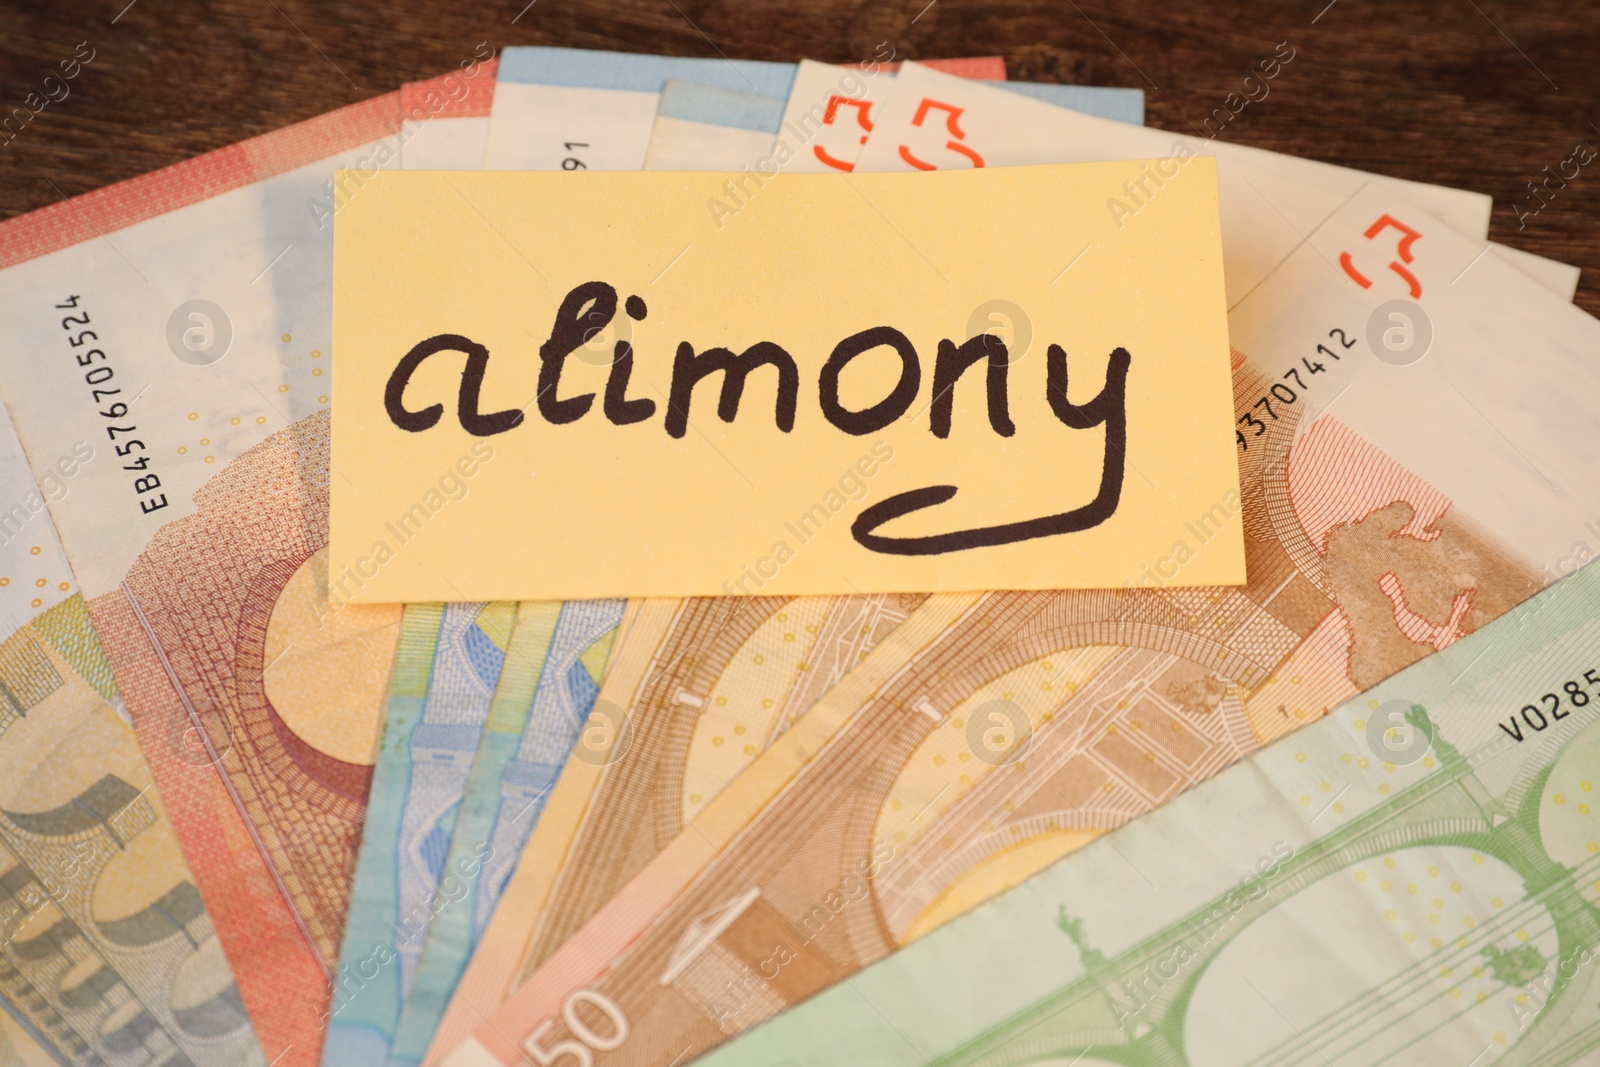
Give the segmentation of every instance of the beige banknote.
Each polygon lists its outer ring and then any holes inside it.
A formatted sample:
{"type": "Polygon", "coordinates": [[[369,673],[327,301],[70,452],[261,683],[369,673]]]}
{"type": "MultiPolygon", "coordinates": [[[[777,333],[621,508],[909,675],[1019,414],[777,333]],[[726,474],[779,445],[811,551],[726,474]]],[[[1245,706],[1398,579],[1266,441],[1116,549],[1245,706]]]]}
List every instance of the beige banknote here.
{"type": "Polygon", "coordinates": [[[872,962],[1374,683],[1508,611],[1540,587],[1587,529],[1598,476],[1569,446],[1593,438],[1600,324],[1382,189],[1365,188],[1232,314],[1230,328],[1241,349],[1235,376],[1243,498],[1216,505],[1244,511],[1250,580],[1242,589],[1162,589],[1209,542],[1217,517],[1199,516],[1174,533],[1174,551],[1152,562],[1143,588],[1056,594],[991,594],[839,722],[801,774],[772,775],[762,756],[558,951],[447,1062],[462,1067],[573,1055],[599,1063],[679,1063],[872,962]],[[1418,236],[1406,246],[1407,273],[1369,281],[1397,251],[1365,235],[1383,218],[1418,236]],[[1543,400],[1558,381],[1572,398],[1557,412],[1543,400]],[[1340,275],[1344,259],[1369,286],[1340,275]],[[1502,358],[1514,337],[1518,361],[1502,358]]]}
{"type": "Polygon", "coordinates": [[[917,646],[909,643],[879,647],[926,598],[922,596],[707,598],[639,601],[607,674],[594,711],[545,808],[436,1036],[430,1058],[448,1051],[448,1038],[465,1036],[479,1019],[474,1004],[497,1003],[662,849],[738,774],[849,673],[852,686],[871,685],[917,646]]]}

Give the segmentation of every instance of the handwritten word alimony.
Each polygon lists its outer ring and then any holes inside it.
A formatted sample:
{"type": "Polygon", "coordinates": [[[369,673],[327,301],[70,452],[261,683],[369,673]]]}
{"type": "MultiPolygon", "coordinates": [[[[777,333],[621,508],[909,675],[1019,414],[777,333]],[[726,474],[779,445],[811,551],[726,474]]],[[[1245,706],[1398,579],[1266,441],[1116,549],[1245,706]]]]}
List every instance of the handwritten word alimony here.
{"type": "MultiPolygon", "coordinates": [[[[1068,400],[1068,353],[1055,343],[1047,351],[1045,398],[1056,419],[1071,430],[1104,427],[1105,441],[1099,490],[1090,503],[1059,514],[914,538],[877,535],[877,528],[905,515],[945,503],[957,494],[955,485],[930,486],[894,495],[861,511],[850,532],[868,550],[893,555],[922,556],[1013,543],[1093,528],[1115,514],[1123,486],[1127,431],[1126,383],[1132,357],[1124,347],[1112,350],[1102,391],[1082,404],[1068,400]]],[[[425,361],[448,352],[466,356],[455,407],[458,424],[472,436],[489,437],[513,431],[526,422],[525,408],[535,406],[542,420],[553,426],[569,425],[591,414],[597,400],[595,393],[561,396],[561,380],[567,358],[611,323],[619,304],[616,288],[600,280],[573,287],[561,302],[549,337],[540,348],[536,402],[484,413],[480,406],[490,355],[488,348],[460,334],[439,334],[420,341],[401,357],[386,381],[384,407],[391,424],[408,433],[425,433],[440,424],[446,407],[442,401],[415,408],[406,401],[407,386],[425,361]]],[[[922,363],[912,341],[899,329],[886,325],[861,330],[839,341],[823,364],[817,382],[817,401],[826,423],[853,437],[876,433],[903,418],[921,392],[922,363]],[[840,397],[840,379],[847,366],[874,351],[899,362],[900,372],[893,388],[878,402],[852,411],[840,397]]],[[[749,375],[768,367],[777,376],[774,427],[785,435],[795,427],[801,376],[795,357],[773,341],[758,341],[739,353],[721,346],[697,352],[689,341],[677,344],[663,425],[670,438],[686,436],[695,386],[715,373],[723,375],[716,413],[725,424],[735,422],[749,375]]],[[[1011,360],[1005,343],[995,335],[981,334],[961,342],[940,339],[934,363],[928,429],[935,438],[948,439],[952,430],[955,385],[970,368],[984,363],[988,423],[1001,438],[1016,435],[1010,412],[1008,382],[1011,360]]],[[[619,428],[656,418],[659,405],[650,397],[628,396],[635,352],[629,339],[618,339],[598,415],[619,428]]],[[[649,310],[641,297],[630,294],[622,304],[629,319],[644,322],[649,310]]]]}

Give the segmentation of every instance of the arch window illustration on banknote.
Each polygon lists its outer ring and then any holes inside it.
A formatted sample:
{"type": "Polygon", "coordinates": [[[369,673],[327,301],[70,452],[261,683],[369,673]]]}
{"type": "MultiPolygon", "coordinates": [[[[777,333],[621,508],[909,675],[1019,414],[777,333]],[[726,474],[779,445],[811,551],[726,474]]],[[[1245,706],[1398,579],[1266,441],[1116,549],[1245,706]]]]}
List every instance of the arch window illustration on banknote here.
{"type": "Polygon", "coordinates": [[[628,716],[634,742],[621,759],[608,767],[579,835],[533,946],[528,966],[557,946],[647,861],[684,830],[687,821],[913,610],[922,598],[892,595],[863,597],[753,598],[734,600],[699,598],[686,600],[659,642],[652,670],[628,716]],[[786,656],[789,670],[771,669],[786,656]],[[648,816],[640,819],[640,796],[648,816]]]}
{"type": "MultiPolygon", "coordinates": [[[[245,452],[196,494],[196,514],[165,526],[143,551],[97,623],[103,639],[120,654],[145,665],[124,688],[134,706],[157,708],[168,718],[223,719],[227,728],[202,727],[208,736],[225,738],[211,760],[226,802],[245,817],[291,912],[283,917],[298,927],[325,971],[332,974],[371,774],[372,747],[399,628],[400,606],[333,606],[327,598],[326,545],[327,418],[325,414],[306,419],[245,452]],[[320,715],[334,691],[364,698],[341,705],[341,716],[320,715]],[[219,619],[189,610],[201,599],[229,609],[219,619]]],[[[155,728],[154,715],[135,719],[140,729],[155,728]]]]}

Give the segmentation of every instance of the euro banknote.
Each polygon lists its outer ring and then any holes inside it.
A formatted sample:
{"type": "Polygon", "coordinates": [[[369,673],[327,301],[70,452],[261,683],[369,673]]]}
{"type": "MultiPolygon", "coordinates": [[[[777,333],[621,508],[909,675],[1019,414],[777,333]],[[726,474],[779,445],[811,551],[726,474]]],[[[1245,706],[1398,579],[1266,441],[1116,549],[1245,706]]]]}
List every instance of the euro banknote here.
{"type": "MultiPolygon", "coordinates": [[[[1242,298],[1316,227],[1365,184],[1376,181],[1468,237],[1486,237],[1491,199],[1484,194],[1382,176],[1211,137],[1183,135],[1112,121],[947,76],[922,64],[906,63],[861,150],[857,167],[864,172],[1091,161],[1150,157],[1146,177],[1103,206],[1119,223],[1130,226],[1140,207],[1168,181],[1179,177],[1184,161],[1196,154],[1216,155],[1229,305],[1242,298]]],[[[1492,254],[1527,272],[1570,301],[1577,283],[1577,268],[1490,243],[1492,254]]]]}
{"type": "Polygon", "coordinates": [[[780,98],[671,78],[663,85],[643,164],[645,170],[703,170],[736,171],[771,154],[773,141],[781,125],[784,101],[780,98]]]}
{"type": "Polygon", "coordinates": [[[459,890],[445,895],[427,923],[420,959],[408,988],[387,1059],[392,1064],[418,1064],[472,953],[490,918],[597,697],[624,608],[621,600],[520,604],[511,646],[461,801],[441,870],[452,873],[459,890]]]}
{"type": "Polygon", "coordinates": [[[516,604],[498,603],[407,604],[404,613],[354,880],[323,1052],[323,1063],[382,1064],[421,955],[428,926],[450,895],[440,889],[456,819],[506,656],[516,604]]]}
{"type": "MultiPolygon", "coordinates": [[[[2,391],[33,469],[39,478],[78,441],[90,441],[104,461],[84,465],[73,492],[48,506],[185,858],[269,1063],[316,1064],[400,621],[399,607],[347,604],[362,576],[327,570],[329,304],[333,218],[375,167],[394,166],[408,136],[442,114],[486,112],[494,70],[469,53],[402,117],[402,93],[393,93],[11,220],[0,226],[0,346],[9,356],[2,391]],[[164,758],[174,733],[195,739],[206,759],[164,758]],[[336,186],[334,168],[353,168],[336,186]]],[[[411,525],[461,494],[465,477],[452,468],[409,516],[411,525]]],[[[413,524],[394,536],[395,552],[416,532],[413,524]]]]}
{"type": "Polygon", "coordinates": [[[1595,953],[1600,950],[1600,858],[1592,792],[1600,767],[1600,565],[1590,565],[1503,617],[1341,705],[1334,713],[709,1056],[706,1067],[783,1063],[798,1067],[851,1063],[948,1067],[998,1063],[1312,1065],[1593,1063],[1600,1042],[1595,953]]]}
{"type": "MultiPolygon", "coordinates": [[[[705,170],[754,172],[757,178],[779,172],[820,172],[851,170],[873,122],[872,106],[887,98],[895,74],[881,71],[867,78],[856,69],[802,60],[786,100],[747,90],[674,79],[664,82],[643,166],[648,170],[705,170]]],[[[1143,94],[1141,90],[983,79],[986,85],[1135,125],[1143,121],[1143,94]]]]}
{"type": "MultiPolygon", "coordinates": [[[[211,916],[201,899],[147,762],[127,718],[84,602],[51,522],[47,502],[87,491],[81,477],[92,464],[109,465],[109,448],[84,440],[57,458],[36,483],[6,411],[0,412],[0,635],[0,1063],[135,1066],[160,1061],[215,1065],[264,1063],[211,916]]],[[[174,729],[151,759],[204,763],[209,755],[186,730],[174,729]]]]}
{"type": "MultiPolygon", "coordinates": [[[[400,89],[401,127],[399,137],[399,160],[402,170],[439,170],[480,169],[488,136],[489,118],[487,103],[491,100],[497,60],[489,59],[470,80],[463,75],[448,85],[444,78],[404,83],[400,89]]],[[[485,45],[474,51],[474,58],[482,58],[479,53],[490,54],[485,45]]]]}
{"type": "MultiPolygon", "coordinates": [[[[795,143],[775,168],[786,173],[852,172],[894,86],[897,75],[889,72],[857,84],[844,81],[838,68],[809,60],[801,61],[782,114],[781,128],[795,143]]],[[[992,83],[993,87],[1110,120],[1139,125],[1144,123],[1144,93],[1137,89],[1007,81],[992,83]]]]}
{"type": "Polygon", "coordinates": [[[886,672],[962,610],[963,598],[946,598],[924,613],[923,625],[903,631],[904,619],[924,598],[892,596],[646,600],[615,658],[584,736],[563,770],[426,1054],[435,1063],[481,1019],[482,1006],[500,1003],[530,971],[678,835],[748,765],[820,699],[852,700],[883,681],[886,672]]]}
{"type": "MultiPolygon", "coordinates": [[[[511,47],[502,52],[484,159],[487,169],[568,170],[637,170],[643,165],[664,83],[670,78],[781,100],[787,97],[797,69],[796,64],[748,60],[690,58],[549,47],[511,47]]],[[[1005,79],[1004,63],[998,56],[930,61],[930,65],[957,75],[1005,79]]],[[[886,41],[852,68],[862,78],[894,67],[892,47],[886,41]]]]}
{"type": "Polygon", "coordinates": [[[1561,570],[1575,540],[1588,537],[1596,475],[1570,445],[1591,438],[1599,323],[1379,185],[1355,195],[1231,315],[1243,495],[1173,531],[1174,546],[1135,588],[1088,593],[988,594],[850,711],[820,706],[751,766],[563,945],[446,1061],[458,1067],[512,1062],[579,1048],[596,1062],[680,1063],[891,952],[1390,675],[1514,608],[1561,570]],[[1207,545],[1220,514],[1243,511],[1250,578],[1248,586],[1194,591],[1162,587],[1207,545]],[[799,774],[777,764],[802,737],[812,743],[799,774]],[[1559,381],[1571,404],[1550,412],[1544,399],[1559,381]],[[1409,342],[1386,316],[1406,312],[1409,342]],[[1392,308],[1414,286],[1420,299],[1392,308]]]}

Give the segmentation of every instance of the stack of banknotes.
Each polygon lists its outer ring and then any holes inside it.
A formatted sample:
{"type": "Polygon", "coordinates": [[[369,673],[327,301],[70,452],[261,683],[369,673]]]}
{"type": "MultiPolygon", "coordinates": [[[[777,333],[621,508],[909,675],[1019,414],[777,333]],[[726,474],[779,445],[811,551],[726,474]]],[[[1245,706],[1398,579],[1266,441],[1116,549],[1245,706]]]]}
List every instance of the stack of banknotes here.
{"type": "MultiPolygon", "coordinates": [[[[1600,357],[1600,323],[1572,305],[1578,270],[1487,241],[1491,199],[1218,140],[1230,110],[1198,114],[1183,135],[1145,126],[1140,90],[1007,82],[999,59],[788,64],[484,46],[445,75],[3,223],[0,246],[0,1063],[470,1067],[717,1064],[1454,1065],[1593,1063],[1600,1051],[1600,590],[1600,357]],[[328,566],[331,240],[335,216],[376,169],[725,170],[728,216],[771,171],[903,171],[1137,158],[1174,168],[1195,154],[1217,157],[1242,493],[1218,501],[1134,587],[1103,591],[366,606],[346,603],[328,566]],[[1200,590],[1175,585],[1194,549],[1242,513],[1249,584],[1200,590]]],[[[1002,301],[973,311],[973,328],[1028,349],[1027,315],[1002,301]]],[[[1155,185],[1136,183],[1108,210],[1136,213],[1155,185]]],[[[1262,62],[1263,77],[1294,61],[1287,45],[1262,62]]]]}

